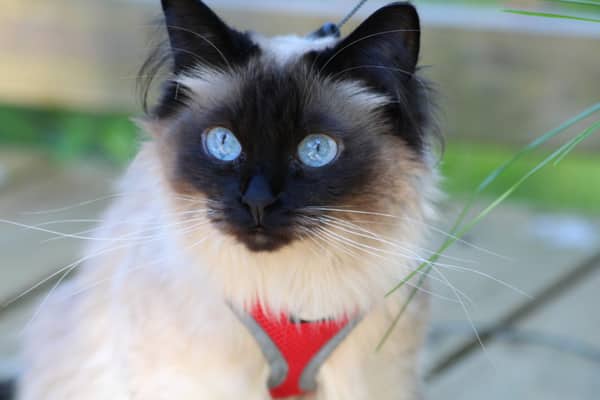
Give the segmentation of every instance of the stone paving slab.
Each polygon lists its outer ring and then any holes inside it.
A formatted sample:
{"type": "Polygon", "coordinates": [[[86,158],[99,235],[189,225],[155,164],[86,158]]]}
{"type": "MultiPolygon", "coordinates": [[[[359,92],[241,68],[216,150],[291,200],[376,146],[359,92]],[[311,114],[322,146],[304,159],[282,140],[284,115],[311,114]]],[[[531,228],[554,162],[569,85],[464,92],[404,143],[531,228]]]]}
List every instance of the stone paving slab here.
{"type": "Polygon", "coordinates": [[[39,304],[42,300],[42,294],[38,294],[30,297],[16,307],[12,307],[9,309],[0,313],[0,381],[13,377],[19,370],[19,359],[21,336],[23,329],[28,323],[34,314],[39,304]]]}
{"type": "Polygon", "coordinates": [[[430,384],[429,399],[454,399],[469,400],[473,399],[548,400],[597,400],[600,392],[600,381],[598,377],[600,366],[600,316],[598,312],[600,280],[600,264],[598,271],[575,289],[552,302],[526,320],[516,326],[512,336],[503,335],[490,342],[486,352],[479,351],[453,367],[430,384]],[[521,340],[515,340],[515,332],[520,334],[521,340]]]}
{"type": "MultiPolygon", "coordinates": [[[[504,318],[515,310],[531,301],[548,287],[568,276],[577,266],[600,250],[600,220],[593,220],[586,217],[566,214],[560,215],[542,213],[519,206],[505,205],[495,211],[477,226],[466,238],[470,243],[487,249],[509,259],[501,258],[458,243],[446,254],[474,261],[473,263],[448,260],[441,260],[478,271],[453,270],[440,265],[439,269],[455,287],[470,297],[471,305],[465,301],[469,317],[479,327],[485,328],[504,318]],[[524,292],[517,291],[493,279],[499,280],[524,292]]],[[[431,369],[466,343],[475,339],[473,330],[467,330],[466,335],[433,335],[428,347],[426,369],[431,369]]],[[[461,304],[440,300],[433,300],[433,333],[450,330],[457,325],[469,325],[467,315],[461,304]]],[[[432,288],[434,292],[452,298],[456,295],[437,281],[432,288]]]]}
{"type": "MultiPolygon", "coordinates": [[[[40,226],[40,228],[72,233],[90,228],[94,223],[65,223],[47,224],[53,221],[80,219],[96,219],[106,203],[100,202],[81,207],[71,208],[62,212],[36,213],[76,204],[105,195],[109,192],[114,173],[103,169],[78,165],[69,167],[35,169],[14,189],[16,183],[5,188],[0,187],[0,219],[20,224],[40,226]]],[[[57,269],[76,260],[83,244],[80,240],[72,239],[49,240],[59,236],[5,223],[0,223],[0,304],[25,290],[57,269]]],[[[0,158],[0,165],[7,165],[4,158],[0,158]]]]}

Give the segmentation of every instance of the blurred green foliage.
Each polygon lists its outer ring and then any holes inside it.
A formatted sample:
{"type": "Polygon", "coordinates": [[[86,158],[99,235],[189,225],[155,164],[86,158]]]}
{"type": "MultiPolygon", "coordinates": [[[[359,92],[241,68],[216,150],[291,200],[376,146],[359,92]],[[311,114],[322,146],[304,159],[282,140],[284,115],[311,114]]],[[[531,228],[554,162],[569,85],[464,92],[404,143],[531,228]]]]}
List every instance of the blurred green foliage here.
{"type": "MultiPolygon", "coordinates": [[[[549,165],[539,171],[511,195],[511,199],[549,210],[578,210],[597,214],[600,213],[600,185],[594,184],[600,176],[600,159],[590,154],[572,153],[557,165],[549,165]]],[[[468,197],[490,172],[514,156],[516,149],[496,145],[459,142],[451,142],[447,147],[442,164],[442,173],[446,178],[444,187],[451,195],[468,197]]],[[[529,171],[536,167],[551,151],[538,150],[520,159],[501,175],[497,177],[484,194],[491,198],[497,197],[510,187],[529,171]]]]}
{"type": "Polygon", "coordinates": [[[25,145],[47,149],[54,157],[60,160],[71,160],[86,157],[97,157],[113,163],[123,164],[135,153],[137,140],[137,129],[126,115],[116,115],[96,114],[61,110],[29,109],[11,106],[0,106],[0,144],[25,145]]]}

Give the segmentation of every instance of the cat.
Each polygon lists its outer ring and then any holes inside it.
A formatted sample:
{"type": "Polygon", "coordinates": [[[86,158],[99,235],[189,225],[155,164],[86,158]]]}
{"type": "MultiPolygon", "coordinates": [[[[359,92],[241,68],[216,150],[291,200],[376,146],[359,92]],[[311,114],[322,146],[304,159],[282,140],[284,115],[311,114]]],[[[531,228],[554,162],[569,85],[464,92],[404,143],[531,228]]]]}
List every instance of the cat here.
{"type": "Polygon", "coordinates": [[[156,105],[138,122],[148,137],[119,184],[115,199],[93,237],[75,276],[52,293],[27,332],[24,345],[24,367],[16,388],[18,400],[223,399],[263,400],[280,397],[326,400],[392,399],[421,400],[420,353],[428,317],[428,297],[419,290],[379,351],[374,349],[410,295],[412,280],[388,297],[384,295],[421,263],[428,222],[434,217],[437,182],[432,153],[433,135],[429,86],[418,75],[420,27],[417,11],[410,3],[392,3],[377,10],[343,39],[334,28],[309,37],[291,36],[268,37],[231,28],[200,0],[162,0],[166,30],[170,71],[156,105]],[[296,363],[310,351],[300,341],[284,344],[293,334],[312,345],[312,336],[324,338],[315,348],[320,357],[296,363]],[[290,336],[276,337],[285,328],[290,336]],[[285,361],[281,371],[274,364],[285,361]]]}

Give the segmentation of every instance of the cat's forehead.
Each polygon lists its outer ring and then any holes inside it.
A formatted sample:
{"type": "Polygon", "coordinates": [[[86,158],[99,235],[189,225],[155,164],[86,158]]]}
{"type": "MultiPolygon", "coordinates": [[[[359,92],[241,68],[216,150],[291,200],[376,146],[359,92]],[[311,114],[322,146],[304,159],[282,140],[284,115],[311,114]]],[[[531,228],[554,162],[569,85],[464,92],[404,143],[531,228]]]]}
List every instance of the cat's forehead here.
{"type": "Polygon", "coordinates": [[[288,62],[273,62],[268,54],[253,60],[244,66],[231,70],[216,69],[200,65],[176,78],[176,82],[186,91],[188,106],[193,109],[198,106],[204,110],[231,104],[248,104],[253,101],[260,101],[262,108],[271,109],[290,104],[295,100],[303,105],[297,109],[318,108],[324,112],[343,116],[350,121],[366,117],[366,113],[376,110],[390,102],[388,95],[370,89],[358,80],[340,80],[330,79],[319,75],[316,69],[311,67],[311,63],[306,61],[288,62]],[[273,107],[267,107],[271,103],[275,103],[273,107]]]}
{"type": "Polygon", "coordinates": [[[280,65],[284,65],[296,61],[306,54],[312,51],[321,51],[334,46],[339,39],[332,36],[317,38],[312,38],[295,35],[288,35],[268,37],[258,33],[248,33],[251,40],[258,45],[261,50],[261,54],[266,62],[274,62],[280,65]]]}

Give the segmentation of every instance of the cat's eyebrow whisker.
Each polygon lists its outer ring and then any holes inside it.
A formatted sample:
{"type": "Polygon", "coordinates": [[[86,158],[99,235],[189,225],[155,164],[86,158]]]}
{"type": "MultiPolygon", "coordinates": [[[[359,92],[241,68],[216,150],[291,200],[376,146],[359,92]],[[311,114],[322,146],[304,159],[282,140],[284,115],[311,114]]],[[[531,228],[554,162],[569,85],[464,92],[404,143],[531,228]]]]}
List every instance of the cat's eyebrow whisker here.
{"type": "Polygon", "coordinates": [[[310,206],[304,208],[307,210],[341,212],[385,217],[393,219],[406,220],[422,225],[433,231],[434,231],[458,242],[474,249],[507,261],[514,261],[508,257],[507,257],[469,242],[439,228],[419,219],[406,216],[401,216],[385,213],[350,209],[327,207],[318,207],[310,206]]]}
{"type": "Polygon", "coordinates": [[[166,27],[170,29],[178,30],[184,32],[189,33],[201,39],[210,45],[216,51],[217,51],[220,56],[227,65],[230,70],[232,70],[232,66],[228,59],[227,59],[222,51],[210,40],[206,36],[186,28],[178,26],[167,24],[166,27]]]}
{"type": "Polygon", "coordinates": [[[408,71],[401,68],[387,66],[381,65],[372,65],[364,64],[346,68],[330,76],[330,78],[335,79],[339,76],[344,74],[344,73],[359,69],[364,69],[368,68],[379,69],[387,70],[395,72],[400,72],[407,75],[412,77],[414,76],[421,86],[425,86],[421,79],[416,78],[413,73],[408,71]]]}
{"type": "MultiPolygon", "coordinates": [[[[304,94],[305,102],[308,102],[309,96],[318,80],[318,78],[329,64],[332,61],[341,53],[347,49],[365,40],[378,36],[388,34],[404,32],[420,32],[420,30],[410,29],[397,29],[395,30],[391,30],[379,32],[364,36],[356,40],[355,40],[339,49],[328,59],[326,61],[320,69],[315,73],[316,64],[318,57],[314,59],[309,70],[309,74],[313,76],[313,78],[310,82],[310,88],[307,84],[304,89],[304,94]]],[[[401,71],[412,77],[417,76],[413,73],[410,73],[406,71],[401,71]]],[[[423,86],[422,82],[419,83],[423,86]]],[[[392,67],[386,67],[391,69],[392,67]]],[[[338,73],[334,74],[338,76],[338,73]]]]}
{"type": "MultiPolygon", "coordinates": [[[[176,47],[171,46],[171,50],[175,52],[179,52],[183,53],[188,54],[194,57],[196,61],[200,64],[206,64],[207,60],[203,58],[203,57],[196,53],[187,49],[176,47]]],[[[179,84],[181,84],[179,80],[174,80],[174,83],[179,84]]]]}
{"type": "Polygon", "coordinates": [[[355,40],[344,46],[334,53],[324,64],[319,71],[320,74],[329,64],[331,62],[341,53],[347,49],[365,40],[378,36],[388,34],[406,32],[420,32],[420,30],[410,29],[396,29],[394,30],[390,30],[378,32],[361,37],[355,40]]]}

